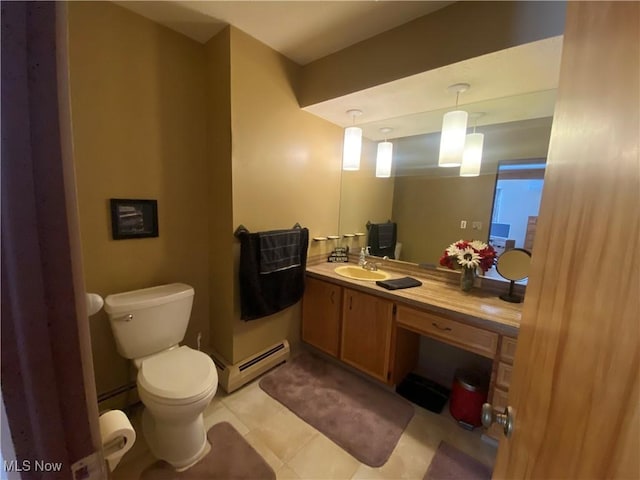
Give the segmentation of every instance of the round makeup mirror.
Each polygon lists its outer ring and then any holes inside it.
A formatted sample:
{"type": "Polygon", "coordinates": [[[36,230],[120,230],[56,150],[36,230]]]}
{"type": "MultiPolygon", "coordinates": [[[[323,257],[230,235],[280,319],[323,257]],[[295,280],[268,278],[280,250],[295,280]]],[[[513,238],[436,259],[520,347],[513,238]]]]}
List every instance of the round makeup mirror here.
{"type": "Polygon", "coordinates": [[[513,303],[520,303],[523,298],[513,293],[515,281],[521,280],[528,277],[531,260],[531,255],[529,251],[518,248],[514,248],[503,253],[497,260],[496,269],[499,274],[510,281],[509,292],[499,296],[500,299],[513,303]]]}

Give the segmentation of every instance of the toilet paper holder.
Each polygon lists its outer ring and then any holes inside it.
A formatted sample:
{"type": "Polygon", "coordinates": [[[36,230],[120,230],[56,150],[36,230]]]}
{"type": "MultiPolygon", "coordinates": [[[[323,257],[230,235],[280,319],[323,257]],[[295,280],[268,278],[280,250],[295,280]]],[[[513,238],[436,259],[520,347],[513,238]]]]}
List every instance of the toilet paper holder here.
{"type": "Polygon", "coordinates": [[[136,433],[126,415],[120,410],[110,410],[100,415],[99,420],[101,436],[102,452],[107,463],[110,471],[113,471],[123,457],[134,445],[136,438],[136,433]]]}
{"type": "Polygon", "coordinates": [[[127,443],[127,438],[120,436],[106,443],[103,447],[103,453],[105,457],[112,454],[121,449],[124,448],[127,443]]]}

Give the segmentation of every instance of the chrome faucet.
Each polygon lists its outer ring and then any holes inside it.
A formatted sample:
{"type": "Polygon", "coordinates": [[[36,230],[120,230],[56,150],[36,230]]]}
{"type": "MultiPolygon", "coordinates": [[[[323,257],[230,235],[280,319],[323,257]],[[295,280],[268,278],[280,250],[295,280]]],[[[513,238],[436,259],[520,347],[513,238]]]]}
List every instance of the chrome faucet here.
{"type": "Polygon", "coordinates": [[[365,262],[362,267],[363,269],[373,271],[377,271],[378,269],[378,264],[371,261],[365,261],[365,262]]]}
{"type": "Polygon", "coordinates": [[[370,246],[365,247],[365,260],[362,266],[363,269],[371,271],[377,271],[380,264],[366,259],[367,257],[371,255],[370,250],[370,246]]]}

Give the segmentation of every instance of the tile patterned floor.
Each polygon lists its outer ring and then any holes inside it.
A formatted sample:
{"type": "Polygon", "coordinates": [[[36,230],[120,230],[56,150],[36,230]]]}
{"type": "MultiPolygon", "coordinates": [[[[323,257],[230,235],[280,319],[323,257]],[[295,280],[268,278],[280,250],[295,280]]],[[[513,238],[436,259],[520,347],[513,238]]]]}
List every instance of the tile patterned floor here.
{"type": "MultiPolygon", "coordinates": [[[[361,463],[261,390],[257,379],[230,395],[219,389],[204,415],[206,428],[223,421],[231,423],[246,439],[275,471],[278,479],[332,480],[343,479],[365,480],[370,479],[412,479],[421,480],[429,465],[440,441],[444,440],[487,465],[494,465],[496,448],[482,440],[480,431],[469,432],[459,427],[448,413],[448,405],[440,416],[415,405],[416,413],[401,437],[388,462],[380,468],[373,468],[361,463]]],[[[113,480],[137,480],[142,471],[155,460],[148,451],[142,435],[138,435],[136,445],[124,458],[113,474],[113,480]]],[[[134,426],[138,432],[140,408],[134,414],[134,426]]]]}

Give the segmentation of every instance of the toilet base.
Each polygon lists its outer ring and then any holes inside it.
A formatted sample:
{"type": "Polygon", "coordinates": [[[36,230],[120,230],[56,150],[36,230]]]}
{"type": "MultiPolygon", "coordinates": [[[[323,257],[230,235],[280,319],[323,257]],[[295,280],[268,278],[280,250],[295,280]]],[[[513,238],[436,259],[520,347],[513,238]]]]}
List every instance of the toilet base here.
{"type": "Polygon", "coordinates": [[[177,422],[170,420],[156,419],[146,407],[143,412],[142,424],[144,436],[151,452],[156,458],[166,461],[177,471],[183,471],[191,467],[209,453],[211,447],[206,438],[206,434],[202,413],[193,418],[177,422]]]}

